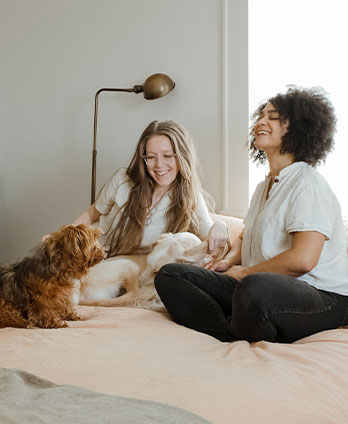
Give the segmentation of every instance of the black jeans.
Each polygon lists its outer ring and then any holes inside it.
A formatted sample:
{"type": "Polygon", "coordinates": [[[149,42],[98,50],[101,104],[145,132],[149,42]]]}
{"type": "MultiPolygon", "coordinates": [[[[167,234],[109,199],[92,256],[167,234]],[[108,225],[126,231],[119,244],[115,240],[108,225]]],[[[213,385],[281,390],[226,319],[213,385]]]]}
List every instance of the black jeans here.
{"type": "Polygon", "coordinates": [[[258,273],[246,276],[239,282],[233,278],[220,273],[189,265],[177,264],[169,264],[162,267],[155,278],[155,288],[173,320],[177,323],[212,336],[222,341],[245,340],[252,342],[261,340],[288,343],[318,332],[339,327],[348,323],[348,297],[330,292],[319,290],[296,278],[274,273],[258,273]]]}

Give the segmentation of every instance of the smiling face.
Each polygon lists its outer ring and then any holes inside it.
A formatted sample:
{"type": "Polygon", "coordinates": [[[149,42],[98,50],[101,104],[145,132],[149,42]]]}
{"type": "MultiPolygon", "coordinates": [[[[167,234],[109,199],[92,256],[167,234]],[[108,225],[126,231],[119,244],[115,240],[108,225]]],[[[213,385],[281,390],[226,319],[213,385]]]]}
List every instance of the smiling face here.
{"type": "Polygon", "coordinates": [[[170,139],[164,135],[156,135],[151,137],[150,137],[146,143],[146,167],[148,172],[154,180],[157,187],[165,188],[169,188],[170,184],[175,180],[179,169],[176,157],[170,139]]]}
{"type": "Polygon", "coordinates": [[[259,150],[263,150],[268,154],[272,152],[276,152],[279,153],[281,147],[282,141],[282,137],[286,134],[288,126],[288,122],[281,123],[279,114],[272,104],[268,103],[262,111],[260,115],[254,128],[254,138],[255,136],[254,146],[259,150]]]}

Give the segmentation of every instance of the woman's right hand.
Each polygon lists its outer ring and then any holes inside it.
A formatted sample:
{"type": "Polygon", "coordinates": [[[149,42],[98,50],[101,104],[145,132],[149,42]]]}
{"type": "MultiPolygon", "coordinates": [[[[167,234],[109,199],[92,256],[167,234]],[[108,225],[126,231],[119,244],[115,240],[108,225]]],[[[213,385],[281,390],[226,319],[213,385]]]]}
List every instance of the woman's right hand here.
{"type": "Polygon", "coordinates": [[[223,259],[219,260],[212,261],[204,266],[204,268],[219,272],[225,272],[233,266],[241,264],[241,251],[243,235],[243,231],[239,236],[239,237],[234,240],[231,247],[229,251],[223,259]]]}
{"type": "Polygon", "coordinates": [[[213,252],[221,247],[223,247],[226,243],[230,242],[229,234],[227,224],[222,221],[216,221],[211,227],[208,234],[208,249],[209,253],[213,252]]]}
{"type": "Polygon", "coordinates": [[[228,261],[224,259],[220,260],[210,262],[203,267],[205,268],[214,271],[220,272],[224,272],[227,271],[230,267],[230,266],[228,261]]]}

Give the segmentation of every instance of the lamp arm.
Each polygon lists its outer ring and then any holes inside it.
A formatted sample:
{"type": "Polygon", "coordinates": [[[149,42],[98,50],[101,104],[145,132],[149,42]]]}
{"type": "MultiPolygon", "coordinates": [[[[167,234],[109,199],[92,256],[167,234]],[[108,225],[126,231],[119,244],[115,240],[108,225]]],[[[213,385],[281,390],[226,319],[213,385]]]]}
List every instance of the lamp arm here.
{"type": "Polygon", "coordinates": [[[92,157],[92,171],[91,194],[91,204],[95,203],[96,181],[96,165],[97,151],[96,146],[97,132],[98,110],[98,106],[99,94],[105,91],[114,92],[131,92],[138,93],[142,92],[142,85],[137,85],[132,88],[127,89],[109,88],[103,88],[98,90],[95,95],[94,118],[93,146],[92,157]]]}

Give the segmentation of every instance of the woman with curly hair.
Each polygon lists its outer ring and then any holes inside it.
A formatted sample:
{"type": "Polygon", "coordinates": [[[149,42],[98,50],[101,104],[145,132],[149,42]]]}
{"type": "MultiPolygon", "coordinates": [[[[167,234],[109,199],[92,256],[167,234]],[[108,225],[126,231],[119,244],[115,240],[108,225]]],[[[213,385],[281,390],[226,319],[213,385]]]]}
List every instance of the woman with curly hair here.
{"type": "Polygon", "coordinates": [[[158,293],[174,321],[178,323],[213,336],[222,341],[241,339],[251,342],[262,340],[288,343],[320,331],[348,324],[348,299],[347,242],[338,201],[325,179],[313,168],[324,159],[333,147],[336,119],[332,105],[322,90],[291,87],[285,94],[278,94],[262,104],[254,114],[250,134],[250,155],[256,161],[262,163],[268,161],[270,171],[264,182],[258,184],[245,219],[244,230],[224,259],[210,264],[204,269],[175,264],[164,265],[156,276],[155,283],[158,293]]]}
{"type": "Polygon", "coordinates": [[[213,223],[203,196],[203,191],[197,173],[197,162],[193,142],[187,130],[175,121],[152,121],[143,132],[136,147],[134,155],[127,169],[123,168],[119,169],[102,189],[94,203],[74,221],[74,225],[97,223],[104,233],[101,240],[107,250],[108,256],[131,254],[148,251],[161,234],[167,232],[175,233],[189,231],[202,238],[209,238],[209,246],[212,251],[221,246],[228,240],[227,226],[221,222],[213,223]]]}

